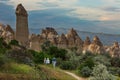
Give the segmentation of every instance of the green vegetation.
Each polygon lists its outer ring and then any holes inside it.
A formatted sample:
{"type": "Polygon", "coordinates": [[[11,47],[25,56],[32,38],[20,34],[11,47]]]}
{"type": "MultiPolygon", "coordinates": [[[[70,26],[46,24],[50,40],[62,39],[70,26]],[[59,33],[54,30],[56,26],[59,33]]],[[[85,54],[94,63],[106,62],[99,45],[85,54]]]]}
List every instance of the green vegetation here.
{"type": "Polygon", "coordinates": [[[67,52],[66,50],[57,48],[57,47],[52,46],[48,47],[44,52],[44,50],[40,52],[37,52],[32,50],[28,50],[19,44],[18,41],[14,40],[12,40],[7,44],[8,43],[4,42],[4,39],[2,38],[0,38],[0,80],[70,80],[70,79],[75,80],[77,79],[74,79],[74,78],[66,74],[62,71],[57,69],[50,68],[46,66],[42,66],[43,64],[44,61],[43,61],[45,57],[49,57],[51,59],[55,56],[57,58],[63,60],[65,59],[65,55],[67,52]],[[58,52],[60,54],[57,54],[58,52]],[[42,64],[42,65],[38,65],[41,64],[42,64]],[[54,54],[55,52],[56,54],[54,54]],[[61,54],[63,55],[60,55],[61,54]]]}
{"type": "Polygon", "coordinates": [[[2,37],[1,39],[0,37],[0,79],[7,80],[7,79],[12,80],[72,80],[70,79],[74,80],[75,79],[69,76],[64,73],[60,69],[54,68],[56,69],[51,68],[48,64],[47,66],[43,65],[44,61],[44,58],[49,58],[50,60],[51,61],[53,57],[55,57],[57,61],[57,67],[58,67],[64,70],[69,70],[75,72],[76,72],[76,74],[80,76],[89,78],[90,76],[90,80],[106,80],[104,79],[110,80],[114,80],[117,78],[116,76],[120,77],[120,58],[114,57],[115,58],[110,57],[107,53],[102,54],[98,54],[86,53],[87,54],[78,53],[77,54],[76,49],[67,50],[59,48],[50,44],[49,41],[46,41],[42,46],[41,44],[42,50],[43,51],[37,52],[33,50],[29,50],[25,48],[18,43],[18,41],[14,40],[11,41],[7,44],[2,37]],[[97,73],[99,75],[94,75],[97,73]],[[97,77],[100,76],[102,77],[97,77]]]}
{"type": "Polygon", "coordinates": [[[95,66],[92,73],[93,76],[89,78],[91,79],[89,80],[117,80],[117,77],[114,76],[108,72],[106,66],[102,65],[104,64],[100,64],[96,66],[95,66]]]}

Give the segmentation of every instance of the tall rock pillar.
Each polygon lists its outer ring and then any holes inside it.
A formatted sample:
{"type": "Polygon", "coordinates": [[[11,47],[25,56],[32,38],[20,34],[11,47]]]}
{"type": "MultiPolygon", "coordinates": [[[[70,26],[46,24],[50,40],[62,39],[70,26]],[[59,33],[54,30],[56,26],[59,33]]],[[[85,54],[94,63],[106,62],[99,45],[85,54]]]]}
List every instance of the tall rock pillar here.
{"type": "Polygon", "coordinates": [[[26,10],[25,9],[22,5],[23,4],[18,4],[17,8],[16,9],[16,37],[15,35],[16,39],[17,40],[21,43],[21,44],[25,46],[28,40],[29,35],[28,24],[28,15],[26,10]]]}

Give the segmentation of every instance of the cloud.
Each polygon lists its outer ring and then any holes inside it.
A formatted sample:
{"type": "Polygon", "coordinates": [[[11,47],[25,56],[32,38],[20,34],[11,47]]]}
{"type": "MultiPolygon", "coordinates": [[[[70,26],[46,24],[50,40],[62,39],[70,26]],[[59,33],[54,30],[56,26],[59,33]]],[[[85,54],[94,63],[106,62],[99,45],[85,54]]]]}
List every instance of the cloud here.
{"type": "Polygon", "coordinates": [[[79,0],[70,0],[72,1],[66,0],[33,0],[35,1],[31,0],[10,0],[6,3],[5,1],[0,1],[1,2],[3,2],[9,5],[15,6],[13,7],[16,8],[17,4],[22,3],[24,6],[28,11],[37,10],[41,10],[53,8],[61,8],[65,6],[66,5],[70,6],[71,5],[72,5],[78,1],[79,0]]]}
{"type": "Polygon", "coordinates": [[[111,20],[120,20],[119,16],[120,6],[120,1],[118,0],[102,0],[98,1],[94,0],[83,0],[85,1],[79,0],[33,0],[35,1],[31,0],[9,0],[8,2],[2,1],[0,1],[1,2],[3,2],[9,5],[15,6],[13,7],[16,8],[17,4],[22,3],[24,6],[28,11],[41,10],[54,9],[58,9],[56,8],[66,10],[70,9],[69,10],[71,11],[69,11],[65,14],[64,15],[77,18],[81,19],[94,20],[106,21],[111,20]]]}

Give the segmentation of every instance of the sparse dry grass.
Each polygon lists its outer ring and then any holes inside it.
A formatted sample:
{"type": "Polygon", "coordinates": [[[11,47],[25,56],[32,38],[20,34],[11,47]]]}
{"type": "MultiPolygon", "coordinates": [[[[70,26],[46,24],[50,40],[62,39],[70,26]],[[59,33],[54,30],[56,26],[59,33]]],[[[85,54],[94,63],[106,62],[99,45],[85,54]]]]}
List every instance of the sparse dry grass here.
{"type": "Polygon", "coordinates": [[[55,69],[51,67],[49,67],[45,65],[40,65],[40,66],[45,73],[46,73],[54,79],[57,80],[77,80],[75,78],[65,73],[63,73],[65,72],[59,69],[60,68],[55,68],[55,69]]]}

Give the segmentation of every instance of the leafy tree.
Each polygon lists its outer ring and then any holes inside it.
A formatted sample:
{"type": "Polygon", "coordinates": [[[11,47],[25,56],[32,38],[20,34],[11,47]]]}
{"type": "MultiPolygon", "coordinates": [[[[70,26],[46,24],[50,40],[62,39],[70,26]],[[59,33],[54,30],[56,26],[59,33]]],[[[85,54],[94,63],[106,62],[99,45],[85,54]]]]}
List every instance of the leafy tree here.
{"type": "Polygon", "coordinates": [[[18,46],[19,44],[20,43],[16,40],[11,40],[9,44],[11,45],[15,45],[18,46]]]}
{"type": "Polygon", "coordinates": [[[103,55],[96,55],[93,59],[96,64],[96,65],[101,64],[105,65],[106,66],[111,66],[110,60],[111,59],[103,55]]]}
{"type": "Polygon", "coordinates": [[[67,70],[71,70],[75,69],[75,65],[70,62],[72,61],[63,61],[60,66],[61,69],[67,70]]]}
{"type": "Polygon", "coordinates": [[[79,68],[77,69],[81,70],[85,67],[90,67],[88,68],[93,69],[94,65],[95,65],[93,59],[92,58],[88,58],[87,60],[86,58],[86,61],[80,64],[79,68]]]}
{"type": "Polygon", "coordinates": [[[89,80],[117,80],[117,77],[114,76],[108,72],[106,66],[102,65],[104,64],[100,64],[96,66],[95,66],[92,73],[93,76],[92,77],[91,76],[89,80]]]}
{"type": "Polygon", "coordinates": [[[120,58],[118,57],[113,57],[111,60],[111,65],[115,67],[119,67],[120,69],[120,58]]]}
{"type": "Polygon", "coordinates": [[[78,73],[83,77],[89,77],[91,74],[92,70],[88,67],[87,66],[85,67],[80,70],[78,70],[78,73]]]}

